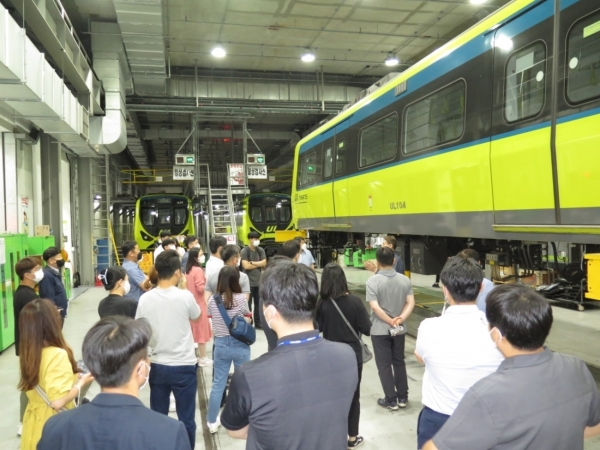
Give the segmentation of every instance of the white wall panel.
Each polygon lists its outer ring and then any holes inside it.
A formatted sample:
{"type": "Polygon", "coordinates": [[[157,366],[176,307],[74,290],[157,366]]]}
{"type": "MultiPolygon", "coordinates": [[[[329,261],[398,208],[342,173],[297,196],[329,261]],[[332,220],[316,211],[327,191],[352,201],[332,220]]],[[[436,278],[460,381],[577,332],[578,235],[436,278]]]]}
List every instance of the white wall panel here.
{"type": "Polygon", "coordinates": [[[34,195],[32,145],[19,141],[17,147],[17,183],[18,227],[18,232],[34,236],[35,225],[42,225],[34,223],[34,212],[35,204],[34,195]]]}

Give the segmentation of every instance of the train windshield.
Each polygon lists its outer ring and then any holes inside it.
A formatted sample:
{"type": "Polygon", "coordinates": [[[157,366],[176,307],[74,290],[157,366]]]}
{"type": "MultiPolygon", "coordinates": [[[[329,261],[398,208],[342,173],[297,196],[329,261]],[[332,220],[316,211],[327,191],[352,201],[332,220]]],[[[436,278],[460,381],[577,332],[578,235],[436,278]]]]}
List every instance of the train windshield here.
{"type": "Polygon", "coordinates": [[[140,216],[144,227],[149,234],[153,236],[157,236],[161,230],[169,230],[174,234],[178,234],[184,231],[189,219],[188,199],[180,197],[158,197],[140,200],[140,216]]]}

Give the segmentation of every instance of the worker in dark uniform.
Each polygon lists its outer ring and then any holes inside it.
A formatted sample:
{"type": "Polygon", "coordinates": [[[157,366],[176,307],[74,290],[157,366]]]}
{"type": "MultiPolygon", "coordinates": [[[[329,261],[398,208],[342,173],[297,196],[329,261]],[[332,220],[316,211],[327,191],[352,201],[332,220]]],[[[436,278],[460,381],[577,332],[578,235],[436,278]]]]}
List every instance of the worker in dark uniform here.
{"type": "Polygon", "coordinates": [[[59,249],[55,247],[50,247],[44,251],[42,256],[47,266],[43,270],[44,276],[39,285],[40,298],[48,299],[54,302],[60,314],[64,326],[64,320],[67,314],[68,304],[65,288],[62,281],[61,272],[61,268],[64,267],[65,262],[59,249]]]}

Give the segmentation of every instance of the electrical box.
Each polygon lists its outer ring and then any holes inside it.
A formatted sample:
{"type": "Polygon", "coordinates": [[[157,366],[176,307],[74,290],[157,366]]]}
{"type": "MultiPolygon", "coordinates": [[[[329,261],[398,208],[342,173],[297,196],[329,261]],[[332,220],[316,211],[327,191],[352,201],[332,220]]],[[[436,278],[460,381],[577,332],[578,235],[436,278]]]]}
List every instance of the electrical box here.
{"type": "Polygon", "coordinates": [[[509,258],[508,253],[502,252],[494,252],[490,253],[486,253],[486,264],[493,266],[497,266],[506,267],[511,265],[509,258]]]}
{"type": "Polygon", "coordinates": [[[584,257],[586,261],[586,266],[587,272],[586,276],[587,280],[587,290],[585,294],[586,299],[595,300],[600,300],[600,254],[585,254],[584,257]]]}
{"type": "Polygon", "coordinates": [[[176,154],[175,157],[175,165],[195,165],[195,155],[191,154],[176,154]]]}
{"type": "Polygon", "coordinates": [[[265,165],[266,163],[265,155],[263,154],[247,154],[247,158],[246,163],[249,165],[265,165]]]}
{"type": "Polygon", "coordinates": [[[440,273],[446,260],[448,255],[447,250],[447,244],[443,241],[426,242],[420,241],[410,241],[410,271],[413,273],[425,275],[436,275],[440,273]]]}

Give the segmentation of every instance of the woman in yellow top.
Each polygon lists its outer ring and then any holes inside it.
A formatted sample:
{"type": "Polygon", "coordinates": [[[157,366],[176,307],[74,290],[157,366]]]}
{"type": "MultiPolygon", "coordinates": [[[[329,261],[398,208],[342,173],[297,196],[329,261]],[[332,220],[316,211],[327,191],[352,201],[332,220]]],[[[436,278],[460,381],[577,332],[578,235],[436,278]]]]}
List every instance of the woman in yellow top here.
{"type": "Polygon", "coordinates": [[[21,377],[18,389],[26,392],[28,403],[24,416],[20,450],[35,450],[46,421],[64,407],[69,409],[75,406],[73,401],[84,387],[94,379],[89,373],[79,378],[77,366],[72,350],[66,343],[62,334],[60,316],[54,304],[48,300],[34,300],[24,307],[19,315],[20,345],[19,349],[21,377]],[[38,385],[43,389],[51,403],[49,407],[35,389],[38,385]]]}

